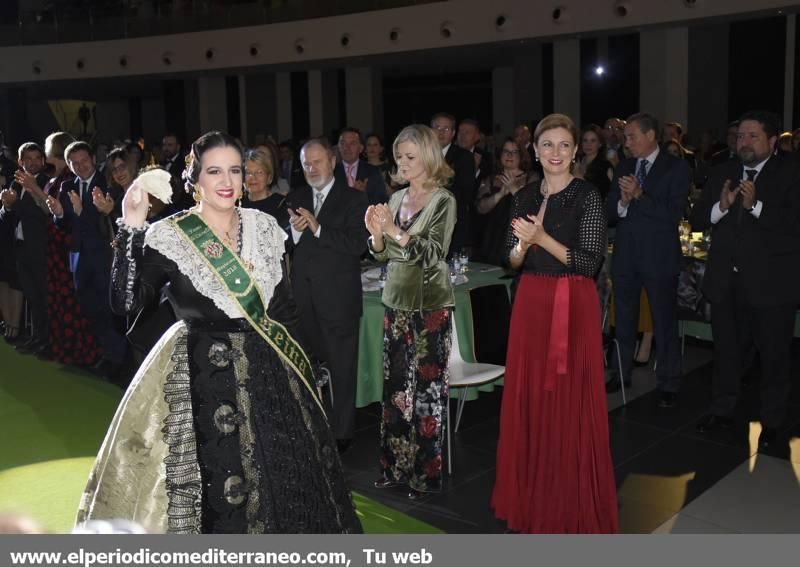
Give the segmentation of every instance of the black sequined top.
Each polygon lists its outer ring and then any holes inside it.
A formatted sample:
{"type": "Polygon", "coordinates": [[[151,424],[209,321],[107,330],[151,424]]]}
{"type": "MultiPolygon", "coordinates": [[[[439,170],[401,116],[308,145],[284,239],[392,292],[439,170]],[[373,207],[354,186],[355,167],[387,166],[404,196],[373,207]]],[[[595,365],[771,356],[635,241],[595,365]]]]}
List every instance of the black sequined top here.
{"type": "MultiPolygon", "coordinates": [[[[526,273],[561,276],[578,274],[594,279],[602,264],[607,243],[606,229],[607,223],[602,201],[598,191],[593,185],[576,177],[565,189],[549,197],[544,219],[544,229],[553,238],[567,247],[568,265],[564,264],[538,245],[527,250],[522,270],[526,273]]],[[[511,219],[538,213],[544,199],[540,189],[541,181],[527,186],[514,195],[511,207],[511,219]]],[[[509,225],[506,240],[506,253],[509,254],[518,241],[509,225]]]]}

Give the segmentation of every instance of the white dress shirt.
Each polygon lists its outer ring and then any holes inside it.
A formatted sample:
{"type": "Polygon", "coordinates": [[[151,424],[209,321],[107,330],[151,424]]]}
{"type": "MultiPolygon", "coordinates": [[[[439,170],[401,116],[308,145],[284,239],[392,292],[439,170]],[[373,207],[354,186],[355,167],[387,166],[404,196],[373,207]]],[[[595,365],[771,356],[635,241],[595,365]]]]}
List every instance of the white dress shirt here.
{"type": "MultiPolygon", "coordinates": [[[[729,213],[730,209],[722,211],[720,207],[719,201],[717,201],[711,210],[710,219],[712,224],[716,224],[725,216],[729,213]]],[[[768,158],[753,167],[743,167],[741,181],[747,180],[747,175],[745,171],[755,169],[757,172],[753,180],[755,181],[758,177],[765,164],[770,159],[768,158]]],[[[755,201],[753,210],[748,212],[755,217],[759,219],[764,204],[758,200],[755,201]]]]}

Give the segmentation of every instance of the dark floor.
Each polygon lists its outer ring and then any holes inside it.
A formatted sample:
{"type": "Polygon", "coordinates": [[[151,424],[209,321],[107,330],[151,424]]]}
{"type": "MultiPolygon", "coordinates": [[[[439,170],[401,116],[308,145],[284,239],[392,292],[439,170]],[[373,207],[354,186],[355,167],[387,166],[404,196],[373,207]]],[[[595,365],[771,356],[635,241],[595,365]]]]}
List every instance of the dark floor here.
{"type": "MultiPolygon", "coordinates": [[[[695,433],[695,422],[705,412],[710,400],[711,364],[707,363],[685,375],[678,405],[674,410],[657,408],[657,392],[651,391],[610,412],[609,417],[612,456],[616,470],[621,531],[627,533],[650,533],[672,518],[673,524],[684,508],[714,487],[724,478],[747,462],[754,458],[758,427],[758,402],[758,381],[752,379],[745,389],[737,415],[739,427],[727,432],[702,435],[695,433]]],[[[352,489],[450,533],[503,533],[505,525],[494,519],[488,506],[494,481],[495,455],[502,387],[481,395],[479,399],[467,403],[460,429],[453,437],[453,475],[446,479],[444,492],[410,502],[402,488],[376,489],[372,483],[378,477],[377,452],[380,407],[377,403],[358,411],[358,429],[353,446],[342,456],[352,489]]],[[[787,424],[782,431],[783,448],[768,451],[769,455],[787,463],[790,459],[789,439],[794,439],[791,460],[796,475],[800,478],[800,433],[800,388],[794,387],[787,424]]],[[[692,527],[696,531],[705,531],[709,525],[725,526],[726,517],[692,527]]],[[[772,496],[800,503],[799,488],[797,494],[772,496]]],[[[799,531],[792,522],[773,531],[799,531]]],[[[758,490],[768,490],[769,482],[762,479],[758,490]]],[[[455,401],[450,409],[455,416],[455,401]]]]}

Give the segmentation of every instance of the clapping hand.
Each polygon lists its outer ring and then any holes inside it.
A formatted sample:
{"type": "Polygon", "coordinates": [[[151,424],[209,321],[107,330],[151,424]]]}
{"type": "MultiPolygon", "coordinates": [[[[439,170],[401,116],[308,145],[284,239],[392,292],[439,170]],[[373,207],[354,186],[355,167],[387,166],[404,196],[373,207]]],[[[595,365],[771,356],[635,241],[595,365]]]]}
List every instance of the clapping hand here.
{"type": "Polygon", "coordinates": [[[82,213],[82,204],[80,194],[76,191],[69,191],[68,196],[71,202],[73,209],[74,213],[79,217],[82,213]]]}
{"type": "Polygon", "coordinates": [[[546,233],[538,217],[534,215],[530,214],[525,217],[519,217],[512,220],[512,229],[515,236],[519,241],[522,248],[526,249],[532,245],[540,243],[546,233]]]}
{"type": "Polygon", "coordinates": [[[379,219],[376,205],[371,205],[366,209],[365,220],[365,225],[371,236],[374,238],[382,237],[383,232],[382,225],[379,219]]]}
{"type": "Polygon", "coordinates": [[[63,217],[64,213],[63,207],[61,203],[58,199],[51,196],[46,196],[46,204],[51,213],[55,216],[59,218],[63,217]]]}
{"type": "Polygon", "coordinates": [[[99,212],[106,215],[110,214],[113,210],[115,202],[109,195],[103,193],[99,187],[95,187],[92,191],[92,200],[94,205],[99,212]]]}
{"type": "Polygon", "coordinates": [[[724,182],[720,195],[719,207],[721,211],[725,212],[732,206],[741,189],[741,185],[731,192],[731,180],[729,179],[724,182]]]}
{"type": "Polygon", "coordinates": [[[639,199],[643,192],[638,180],[635,176],[631,175],[620,177],[619,184],[621,192],[621,200],[626,204],[630,203],[633,200],[639,199]]]}
{"type": "Polygon", "coordinates": [[[742,193],[742,207],[749,210],[754,207],[756,200],[756,190],[754,182],[749,180],[743,180],[736,189],[742,193]]]}
{"type": "Polygon", "coordinates": [[[299,232],[309,229],[313,233],[315,234],[320,225],[313,213],[301,207],[296,210],[289,209],[290,219],[290,223],[293,228],[299,232]]]}
{"type": "Polygon", "coordinates": [[[15,191],[10,189],[5,189],[0,192],[0,200],[5,208],[10,208],[16,203],[17,199],[17,195],[15,191]]]}

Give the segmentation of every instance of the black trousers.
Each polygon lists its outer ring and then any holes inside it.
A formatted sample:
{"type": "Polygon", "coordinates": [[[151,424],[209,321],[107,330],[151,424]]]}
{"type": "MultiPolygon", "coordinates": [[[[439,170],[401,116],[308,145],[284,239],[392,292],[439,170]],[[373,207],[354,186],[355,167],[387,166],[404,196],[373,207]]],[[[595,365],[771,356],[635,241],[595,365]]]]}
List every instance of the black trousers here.
{"type": "Polygon", "coordinates": [[[681,359],[677,317],[677,275],[658,276],[638,273],[612,275],[615,304],[616,337],[619,342],[623,367],[620,371],[620,377],[629,381],[632,374],[634,353],[638,324],[641,288],[644,287],[648,297],[654,324],[654,334],[657,345],[657,388],[665,392],[677,392],[680,386],[681,370],[681,359]]]}
{"type": "Polygon", "coordinates": [[[359,317],[350,317],[343,319],[331,319],[323,306],[315,306],[311,296],[309,283],[299,278],[292,281],[302,331],[311,344],[314,356],[325,364],[330,372],[334,396],[334,405],[332,410],[327,410],[330,427],[336,439],[350,439],[354,436],[359,332],[359,317]]]}
{"type": "Polygon", "coordinates": [[[47,263],[46,246],[43,242],[40,250],[28,245],[25,241],[15,240],[16,251],[18,282],[31,311],[33,331],[31,337],[41,344],[47,344],[49,340],[49,331],[47,281],[47,263]]]}
{"type": "Polygon", "coordinates": [[[732,271],[728,293],[722,300],[711,303],[712,327],[714,342],[714,368],[711,414],[728,417],[733,414],[738,400],[742,374],[746,369],[751,345],[755,346],[760,356],[761,374],[761,418],[763,426],[777,428],[783,423],[791,384],[791,349],[797,305],[793,303],[764,306],[756,306],[745,296],[739,275],[732,271]]]}

